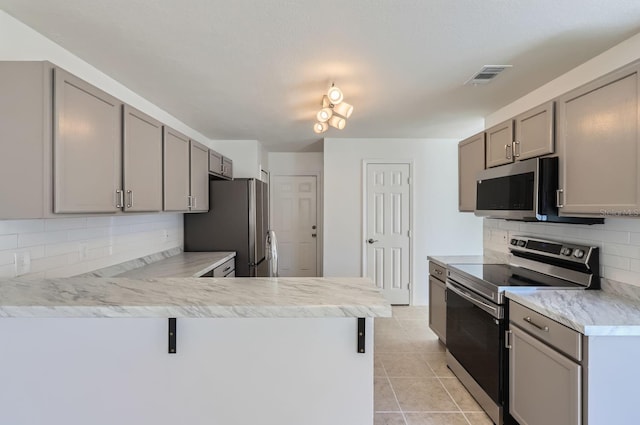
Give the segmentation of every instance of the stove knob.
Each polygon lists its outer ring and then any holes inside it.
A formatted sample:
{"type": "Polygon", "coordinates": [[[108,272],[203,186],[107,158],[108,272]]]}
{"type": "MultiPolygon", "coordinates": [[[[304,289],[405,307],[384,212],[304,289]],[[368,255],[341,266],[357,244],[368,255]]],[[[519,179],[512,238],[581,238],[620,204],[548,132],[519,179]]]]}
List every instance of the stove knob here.
{"type": "Polygon", "coordinates": [[[570,248],[564,248],[563,251],[564,251],[563,254],[567,256],[571,256],[571,255],[573,252],[574,251],[570,248]]]}
{"type": "Polygon", "coordinates": [[[519,240],[518,239],[517,244],[519,247],[524,247],[526,243],[524,240],[519,240]]]}
{"type": "Polygon", "coordinates": [[[574,256],[577,258],[581,258],[583,257],[585,253],[584,251],[580,249],[576,249],[574,253],[574,256]]]}
{"type": "Polygon", "coordinates": [[[517,245],[518,240],[514,238],[513,237],[510,241],[510,244],[515,246],[516,245],[517,245]]]}

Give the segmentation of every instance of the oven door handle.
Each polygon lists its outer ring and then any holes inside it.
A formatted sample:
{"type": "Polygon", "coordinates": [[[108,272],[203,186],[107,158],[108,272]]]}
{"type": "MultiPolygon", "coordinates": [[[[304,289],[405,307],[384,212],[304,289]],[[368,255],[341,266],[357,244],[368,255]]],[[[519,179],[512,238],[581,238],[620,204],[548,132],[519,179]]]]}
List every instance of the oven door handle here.
{"type": "Polygon", "coordinates": [[[447,283],[447,288],[484,311],[490,314],[494,317],[498,319],[503,319],[503,311],[502,307],[497,307],[483,301],[480,297],[465,290],[448,280],[447,283]]]}

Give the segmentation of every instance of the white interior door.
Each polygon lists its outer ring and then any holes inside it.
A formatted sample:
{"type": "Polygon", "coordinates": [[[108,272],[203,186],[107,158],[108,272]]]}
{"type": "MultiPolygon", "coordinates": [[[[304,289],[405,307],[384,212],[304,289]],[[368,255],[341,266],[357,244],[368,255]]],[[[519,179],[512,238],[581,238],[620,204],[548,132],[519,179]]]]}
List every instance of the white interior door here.
{"type": "Polygon", "coordinates": [[[271,175],[272,195],[272,227],[276,234],[278,241],[279,269],[279,275],[286,277],[312,277],[317,276],[317,180],[316,176],[275,176],[271,175]]]}
{"type": "Polygon", "coordinates": [[[366,231],[365,237],[366,255],[366,266],[367,276],[373,279],[391,304],[409,304],[410,300],[409,284],[410,280],[410,164],[366,164],[366,203],[365,207],[366,231]]]}

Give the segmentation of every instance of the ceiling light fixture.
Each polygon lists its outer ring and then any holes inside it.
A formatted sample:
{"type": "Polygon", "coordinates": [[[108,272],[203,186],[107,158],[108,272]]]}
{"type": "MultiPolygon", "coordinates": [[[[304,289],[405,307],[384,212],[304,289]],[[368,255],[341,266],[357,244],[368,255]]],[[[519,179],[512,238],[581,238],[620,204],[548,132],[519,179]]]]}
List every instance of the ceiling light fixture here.
{"type": "Polygon", "coordinates": [[[341,130],[345,128],[347,119],[352,115],[353,110],[353,106],[343,101],[345,97],[341,91],[333,82],[327,93],[322,98],[322,108],[316,115],[317,121],[314,125],[314,132],[318,134],[323,133],[331,126],[341,130]]]}

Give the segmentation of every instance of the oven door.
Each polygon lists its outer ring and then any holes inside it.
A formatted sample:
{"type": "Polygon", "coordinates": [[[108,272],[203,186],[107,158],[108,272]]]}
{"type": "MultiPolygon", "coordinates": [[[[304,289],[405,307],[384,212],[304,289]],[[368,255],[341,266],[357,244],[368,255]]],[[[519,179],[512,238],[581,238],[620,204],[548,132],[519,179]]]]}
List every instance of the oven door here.
{"type": "Polygon", "coordinates": [[[447,315],[447,348],[451,354],[466,370],[494,402],[499,405],[503,405],[504,397],[503,381],[505,370],[504,365],[504,346],[505,324],[503,307],[489,301],[450,280],[447,280],[447,303],[446,307],[447,315]]]}

